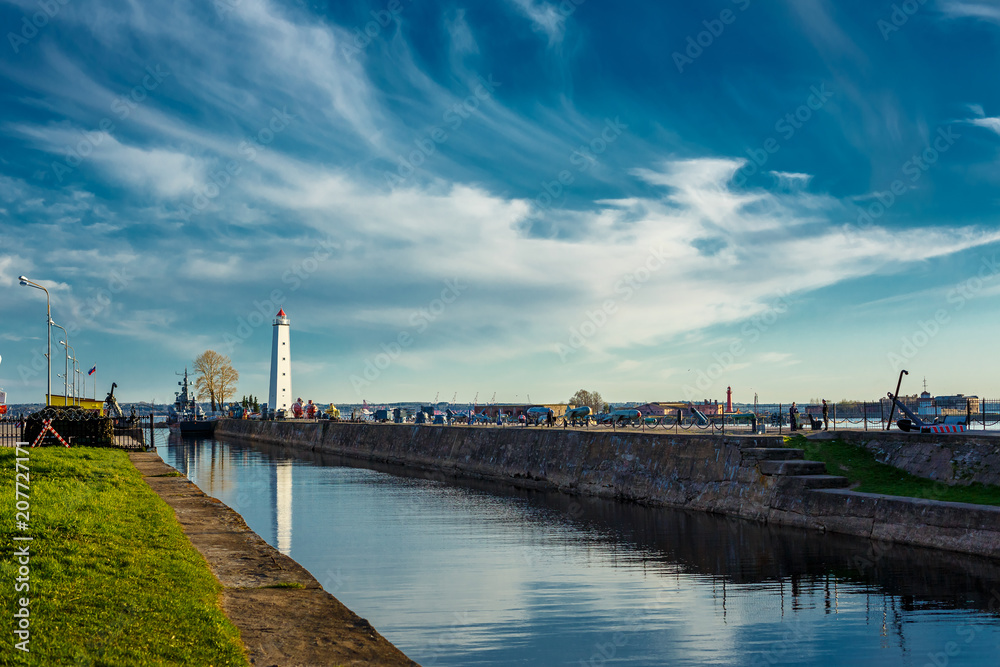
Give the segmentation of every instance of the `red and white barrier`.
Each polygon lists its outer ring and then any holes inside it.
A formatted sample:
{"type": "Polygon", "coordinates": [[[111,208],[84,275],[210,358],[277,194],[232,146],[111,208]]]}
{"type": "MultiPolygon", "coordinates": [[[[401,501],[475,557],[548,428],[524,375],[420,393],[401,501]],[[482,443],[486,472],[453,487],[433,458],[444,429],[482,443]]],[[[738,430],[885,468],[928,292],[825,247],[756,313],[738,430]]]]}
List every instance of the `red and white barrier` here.
{"type": "Polygon", "coordinates": [[[955,425],[930,425],[928,428],[930,433],[960,433],[965,431],[965,425],[961,424],[955,425]]]}
{"type": "Polygon", "coordinates": [[[62,438],[51,425],[52,421],[53,420],[49,419],[43,421],[44,426],[32,445],[32,447],[36,447],[41,441],[46,433],[49,432],[53,434],[56,439],[66,447],[70,447],[67,441],[62,438]]]}

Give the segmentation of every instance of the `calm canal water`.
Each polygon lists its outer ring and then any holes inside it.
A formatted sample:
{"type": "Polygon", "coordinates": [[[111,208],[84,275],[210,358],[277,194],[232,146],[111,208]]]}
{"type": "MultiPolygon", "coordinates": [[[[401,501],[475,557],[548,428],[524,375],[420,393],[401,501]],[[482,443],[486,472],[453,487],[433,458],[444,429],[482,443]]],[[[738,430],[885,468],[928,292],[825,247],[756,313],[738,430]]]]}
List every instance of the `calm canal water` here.
{"type": "Polygon", "coordinates": [[[700,513],[660,509],[441,478],[391,467],[364,468],[344,459],[229,441],[183,439],[157,432],[158,453],[206,492],[236,509],[259,535],[306,567],[323,586],[424,667],[447,665],[865,665],[998,665],[1000,657],[1000,562],[767,526],[700,513]]]}

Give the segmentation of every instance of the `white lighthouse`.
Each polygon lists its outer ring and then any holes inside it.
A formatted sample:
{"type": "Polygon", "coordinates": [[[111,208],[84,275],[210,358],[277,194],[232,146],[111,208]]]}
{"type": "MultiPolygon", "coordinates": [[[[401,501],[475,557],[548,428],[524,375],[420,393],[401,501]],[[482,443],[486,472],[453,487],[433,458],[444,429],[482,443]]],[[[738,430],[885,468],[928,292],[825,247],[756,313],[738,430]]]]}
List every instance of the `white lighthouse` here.
{"type": "Polygon", "coordinates": [[[275,411],[282,409],[288,410],[292,404],[291,379],[290,344],[290,320],[281,308],[273,322],[273,334],[271,364],[270,387],[268,403],[269,409],[275,411]]]}

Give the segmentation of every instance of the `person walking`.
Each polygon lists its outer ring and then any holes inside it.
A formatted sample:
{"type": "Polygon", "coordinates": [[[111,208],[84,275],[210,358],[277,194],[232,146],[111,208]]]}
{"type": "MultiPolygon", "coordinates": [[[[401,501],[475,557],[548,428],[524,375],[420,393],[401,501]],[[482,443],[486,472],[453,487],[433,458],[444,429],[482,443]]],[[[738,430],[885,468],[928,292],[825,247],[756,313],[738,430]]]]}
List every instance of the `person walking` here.
{"type": "Polygon", "coordinates": [[[822,399],[822,416],[824,424],[824,431],[828,431],[829,425],[829,407],[826,399],[822,399]]]}
{"type": "Polygon", "coordinates": [[[794,401],[789,408],[789,412],[790,430],[794,431],[798,430],[798,423],[797,419],[799,411],[794,401]]]}

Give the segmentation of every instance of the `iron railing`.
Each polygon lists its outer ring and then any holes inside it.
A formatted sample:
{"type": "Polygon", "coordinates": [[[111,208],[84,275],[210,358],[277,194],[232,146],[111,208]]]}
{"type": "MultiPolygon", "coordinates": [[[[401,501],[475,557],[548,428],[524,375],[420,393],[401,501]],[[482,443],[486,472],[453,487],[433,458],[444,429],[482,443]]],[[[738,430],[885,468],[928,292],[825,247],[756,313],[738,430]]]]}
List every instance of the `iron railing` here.
{"type": "Polygon", "coordinates": [[[37,439],[39,446],[63,445],[56,437],[47,431],[38,439],[47,420],[51,420],[51,424],[63,440],[71,446],[77,445],[111,447],[129,450],[146,450],[153,446],[153,416],[129,418],[105,418],[94,412],[55,409],[27,415],[6,415],[0,419],[0,447],[12,447],[19,442],[26,442],[31,446],[37,439]]]}

